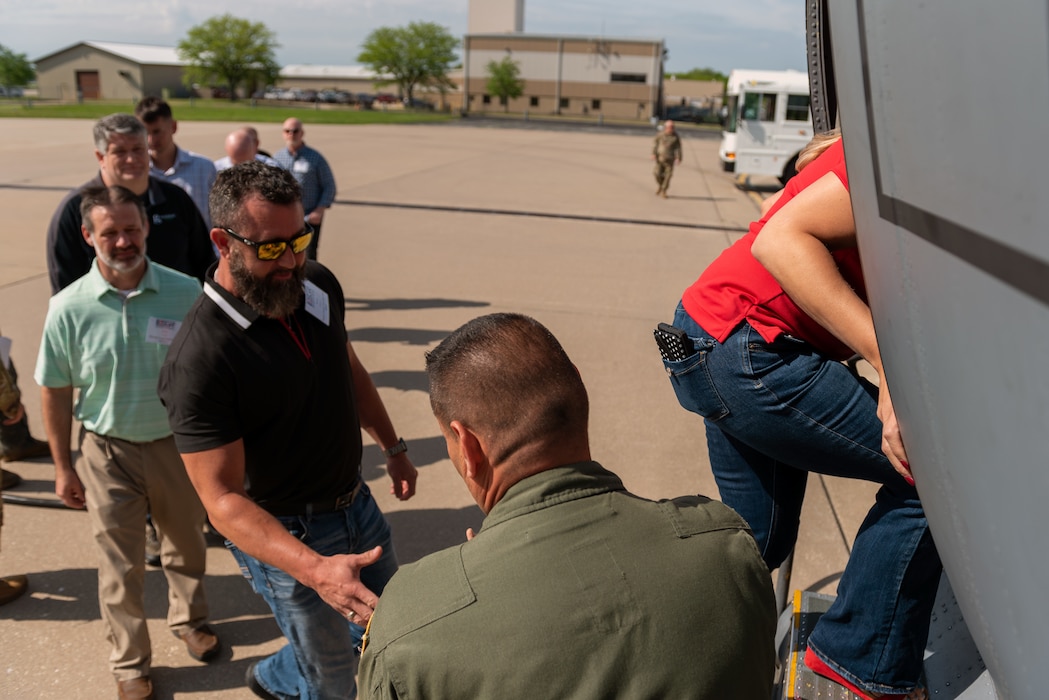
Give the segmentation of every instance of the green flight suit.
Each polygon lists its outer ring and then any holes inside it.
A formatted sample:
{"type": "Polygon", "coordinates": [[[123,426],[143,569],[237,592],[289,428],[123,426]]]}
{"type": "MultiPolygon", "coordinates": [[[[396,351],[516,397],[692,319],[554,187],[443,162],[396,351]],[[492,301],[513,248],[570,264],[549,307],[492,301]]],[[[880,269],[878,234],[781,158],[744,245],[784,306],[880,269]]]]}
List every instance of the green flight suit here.
{"type": "Polygon", "coordinates": [[[515,484],[492,510],[475,539],[402,567],[387,585],[373,618],[359,670],[359,690],[362,700],[419,698],[429,700],[659,699],[768,700],[772,696],[776,615],[770,575],[744,522],[728,507],[698,495],[654,503],[628,493],[619,478],[592,461],[550,469],[515,484]]]}

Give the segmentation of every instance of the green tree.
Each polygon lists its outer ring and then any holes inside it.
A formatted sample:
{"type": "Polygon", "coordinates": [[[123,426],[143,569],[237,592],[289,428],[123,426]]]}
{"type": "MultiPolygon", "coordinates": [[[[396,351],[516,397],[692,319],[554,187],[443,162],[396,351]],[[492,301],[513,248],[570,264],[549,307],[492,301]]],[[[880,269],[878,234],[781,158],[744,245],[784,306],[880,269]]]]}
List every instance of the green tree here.
{"type": "Polygon", "coordinates": [[[727,76],[711,68],[694,68],[686,72],[670,73],[666,75],[672,76],[678,79],[686,80],[709,81],[715,81],[727,82],[727,76]]]}
{"type": "Polygon", "coordinates": [[[276,40],[276,35],[261,23],[255,23],[227,14],[211,18],[189,30],[186,38],[179,42],[177,49],[180,58],[189,63],[182,80],[188,87],[198,83],[209,85],[220,83],[228,87],[231,101],[236,99],[236,89],[243,85],[249,94],[260,86],[276,82],[280,69],[273,52],[279,45],[276,40]]]}
{"type": "Polygon", "coordinates": [[[460,42],[445,28],[433,22],[412,22],[406,27],[383,27],[372,31],[365,40],[357,60],[379,75],[391,78],[377,80],[376,85],[397,84],[404,99],[411,100],[416,87],[451,87],[451,82],[447,76],[451,66],[458,58],[455,51],[460,42]]]}
{"type": "Polygon", "coordinates": [[[0,85],[6,88],[25,86],[35,78],[35,72],[32,65],[27,59],[25,54],[17,54],[0,44],[0,85]]]}
{"type": "Polygon", "coordinates": [[[506,55],[500,62],[489,61],[486,68],[489,75],[486,85],[487,93],[499,97],[505,113],[508,111],[508,99],[520,97],[524,91],[524,81],[519,78],[520,71],[519,64],[506,55]]]}

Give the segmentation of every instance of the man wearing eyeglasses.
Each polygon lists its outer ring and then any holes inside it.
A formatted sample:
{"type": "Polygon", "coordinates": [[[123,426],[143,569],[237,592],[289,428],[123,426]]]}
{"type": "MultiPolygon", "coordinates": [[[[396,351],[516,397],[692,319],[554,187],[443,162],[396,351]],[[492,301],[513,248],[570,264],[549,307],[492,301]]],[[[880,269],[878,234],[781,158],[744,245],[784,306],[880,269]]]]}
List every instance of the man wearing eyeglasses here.
{"type": "Polygon", "coordinates": [[[306,221],[314,228],[314,235],[307,252],[308,259],[317,260],[321,226],[326,210],[332,206],[336,193],[336,187],[334,177],[328,163],[320,153],[303,142],[304,130],[301,120],[289,117],[283,124],[283,136],[286,147],[276,153],[274,157],[281,166],[292,173],[302,190],[302,203],[306,221]]]}
{"type": "Polygon", "coordinates": [[[214,526],[228,538],[230,549],[257,593],[266,600],[289,643],[284,649],[248,668],[245,683],[262,698],[354,698],[357,661],[353,650],[386,582],[397,569],[389,528],[360,475],[363,427],[383,450],[394,496],[405,501],[415,493],[416,472],[372,381],[346,337],[343,290],[329,269],[305,258],[313,230],[304,220],[299,187],[289,171],[250,161],[220,172],[210,196],[213,242],[219,251],[219,262],[205,280],[204,294],[189,312],[162,369],[158,388],[190,477],[214,526]]]}
{"type": "Polygon", "coordinates": [[[150,677],[151,649],[144,609],[146,522],[148,508],[160,530],[160,558],[169,590],[168,626],[184,642],[190,655],[203,662],[217,657],[220,641],[206,625],[208,610],[202,583],[205,570],[204,511],[179,457],[166,414],[154,388],[164,357],[184,315],[200,295],[200,282],[146,259],[146,239],[150,229],[140,197],[122,186],[85,189],[82,195],[83,236],[97,254],[90,271],[50,299],[35,376],[42,389],[42,408],[55,466],[55,492],[67,507],[86,509],[99,553],[98,584],[100,610],[111,642],[110,665],[122,700],[154,698],[150,677]],[[81,422],[80,455],[74,470],[71,453],[71,431],[74,417],[81,422]]]}
{"type": "MultiPolygon", "coordinates": [[[[150,225],[150,257],[153,261],[202,280],[207,269],[215,260],[206,225],[191,197],[178,186],[150,176],[146,126],[132,114],[117,113],[101,118],[94,126],[95,155],[99,168],[98,175],[82,187],[122,185],[138,195],[144,203],[150,225]]],[[[52,295],[90,271],[95,252],[81,234],[80,192],[79,188],[67,194],[56,210],[47,231],[47,263],[52,295]]]]}

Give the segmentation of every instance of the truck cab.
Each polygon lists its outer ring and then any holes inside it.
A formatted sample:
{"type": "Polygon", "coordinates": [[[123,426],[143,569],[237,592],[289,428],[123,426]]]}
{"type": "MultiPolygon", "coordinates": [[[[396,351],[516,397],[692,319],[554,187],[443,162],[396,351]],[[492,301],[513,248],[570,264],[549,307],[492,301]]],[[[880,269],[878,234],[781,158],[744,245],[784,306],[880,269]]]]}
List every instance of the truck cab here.
{"type": "Polygon", "coordinates": [[[730,75],[726,91],[728,113],[719,153],[725,171],[743,174],[777,176],[783,184],[796,173],[795,166],[798,153],[813,137],[808,78],[805,73],[794,71],[765,71],[733,70],[730,75]]]}

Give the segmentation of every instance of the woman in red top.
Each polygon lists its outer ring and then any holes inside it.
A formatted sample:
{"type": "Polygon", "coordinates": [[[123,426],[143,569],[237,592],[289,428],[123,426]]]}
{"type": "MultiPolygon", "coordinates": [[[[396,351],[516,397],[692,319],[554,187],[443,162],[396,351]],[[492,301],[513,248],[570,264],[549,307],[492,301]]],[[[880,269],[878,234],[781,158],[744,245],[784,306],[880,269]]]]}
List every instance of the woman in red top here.
{"type": "Polygon", "coordinates": [[[913,481],[886,384],[861,270],[841,137],[834,133],[819,137],[799,156],[798,173],[746,235],[722,253],[683,295],[673,323],[690,337],[696,352],[685,360],[665,362],[681,406],[704,417],[711,464],[723,500],[748,520],[770,571],[780,565],[795,545],[808,471],[882,483],[875,503],[859,531],[835,601],[809,637],[805,664],[865,697],[924,697],[918,682],[941,567],[913,481]],[[880,389],[853,373],[841,361],[859,353],[878,372],[880,389]]]}

